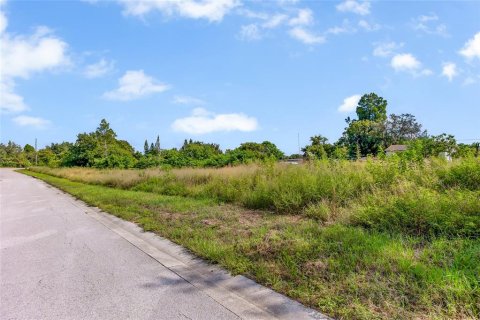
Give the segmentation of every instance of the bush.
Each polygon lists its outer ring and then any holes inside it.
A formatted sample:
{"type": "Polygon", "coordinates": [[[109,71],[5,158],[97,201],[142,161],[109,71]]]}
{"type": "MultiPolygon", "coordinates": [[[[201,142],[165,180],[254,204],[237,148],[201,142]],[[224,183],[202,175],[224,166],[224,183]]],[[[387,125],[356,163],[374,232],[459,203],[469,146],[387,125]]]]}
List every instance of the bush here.
{"type": "Polygon", "coordinates": [[[360,208],[352,215],[350,222],[354,225],[362,226],[371,229],[393,233],[399,233],[430,238],[439,236],[476,238],[480,237],[480,192],[450,191],[442,193],[422,188],[408,190],[405,194],[387,196],[383,193],[369,196],[366,205],[360,208]]]}
{"type": "Polygon", "coordinates": [[[439,168],[437,173],[439,177],[441,186],[443,188],[463,188],[471,190],[480,190],[480,158],[475,158],[472,157],[461,160],[463,161],[455,161],[451,166],[447,167],[444,166],[439,168]]]}

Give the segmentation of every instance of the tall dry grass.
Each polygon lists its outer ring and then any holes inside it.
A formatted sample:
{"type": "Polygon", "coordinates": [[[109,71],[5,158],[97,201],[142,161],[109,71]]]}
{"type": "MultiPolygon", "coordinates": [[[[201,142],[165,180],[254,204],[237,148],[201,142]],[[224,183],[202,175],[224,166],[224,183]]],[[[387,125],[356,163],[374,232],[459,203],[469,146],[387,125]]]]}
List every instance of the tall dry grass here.
{"type": "Polygon", "coordinates": [[[471,235],[476,236],[480,234],[480,159],[463,159],[451,163],[434,159],[421,163],[406,163],[393,158],[386,161],[351,162],[345,161],[322,161],[299,166],[282,164],[253,165],[212,169],[178,169],[166,171],[158,169],[135,170],[74,168],[35,168],[31,170],[75,181],[112,187],[168,195],[215,199],[220,202],[234,203],[247,208],[269,210],[280,213],[303,214],[313,217],[324,223],[339,221],[366,227],[410,233],[471,235]],[[420,225],[418,231],[406,229],[412,229],[420,225]],[[401,225],[409,225],[405,230],[401,225]]]}

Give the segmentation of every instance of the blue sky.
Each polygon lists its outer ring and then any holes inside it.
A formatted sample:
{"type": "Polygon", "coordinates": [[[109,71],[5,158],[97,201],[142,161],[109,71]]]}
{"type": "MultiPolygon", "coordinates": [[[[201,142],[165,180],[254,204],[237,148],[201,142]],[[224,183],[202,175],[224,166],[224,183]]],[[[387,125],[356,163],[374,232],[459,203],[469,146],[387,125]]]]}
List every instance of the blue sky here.
{"type": "Polygon", "coordinates": [[[345,126],[344,118],[355,115],[354,108],[361,93],[375,92],[388,100],[388,113],[413,113],[431,134],[452,133],[462,142],[474,142],[466,139],[480,139],[480,1],[424,1],[420,2],[360,1],[244,1],[240,0],[192,1],[0,1],[1,59],[0,101],[1,105],[1,142],[13,140],[20,144],[31,143],[37,138],[41,147],[52,142],[74,141],[77,133],[93,131],[102,118],[106,118],[121,139],[127,140],[141,151],[145,139],[154,140],[159,134],[163,148],[179,147],[185,138],[219,143],[223,149],[237,147],[242,142],[271,140],[288,154],[298,151],[297,134],[303,147],[314,134],[326,135],[332,143],[339,138],[345,126]]]}

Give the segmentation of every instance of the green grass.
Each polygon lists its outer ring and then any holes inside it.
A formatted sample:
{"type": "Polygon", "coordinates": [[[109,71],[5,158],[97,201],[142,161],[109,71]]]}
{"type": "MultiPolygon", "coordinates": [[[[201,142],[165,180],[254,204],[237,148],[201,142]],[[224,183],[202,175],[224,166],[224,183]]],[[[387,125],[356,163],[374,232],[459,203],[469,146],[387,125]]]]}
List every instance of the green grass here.
{"type": "Polygon", "coordinates": [[[146,230],[152,231],[186,247],[199,256],[221,265],[235,273],[242,274],[336,318],[349,319],[480,319],[480,283],[479,194],[476,175],[476,162],[453,164],[434,163],[425,168],[414,168],[398,172],[392,164],[331,164],[321,163],[316,166],[296,168],[289,167],[243,168],[233,173],[229,171],[196,170],[161,173],[127,170],[108,175],[101,171],[87,171],[77,168],[74,175],[67,169],[34,169],[52,174],[65,175],[82,183],[31,171],[24,171],[116,216],[136,222],[146,230]],[[458,167],[474,168],[472,175],[458,167]],[[470,180],[463,184],[465,174],[470,180]]]}

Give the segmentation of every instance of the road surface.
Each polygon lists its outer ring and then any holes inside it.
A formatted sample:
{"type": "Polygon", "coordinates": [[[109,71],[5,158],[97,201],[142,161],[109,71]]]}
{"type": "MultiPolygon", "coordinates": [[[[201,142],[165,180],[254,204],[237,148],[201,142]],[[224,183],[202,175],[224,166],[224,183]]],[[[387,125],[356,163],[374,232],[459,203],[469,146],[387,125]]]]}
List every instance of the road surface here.
{"type": "Polygon", "coordinates": [[[181,247],[153,234],[143,232],[135,225],[89,207],[83,203],[37,179],[18,173],[11,169],[0,169],[0,319],[226,319],[330,319],[323,315],[242,276],[232,276],[222,269],[208,264],[191,255],[181,247]]]}
{"type": "Polygon", "coordinates": [[[1,292],[0,319],[239,319],[236,315],[109,229],[86,214],[61,192],[37,180],[7,169],[0,169],[1,200],[0,215],[1,231],[0,235],[1,257],[1,292]]]}

